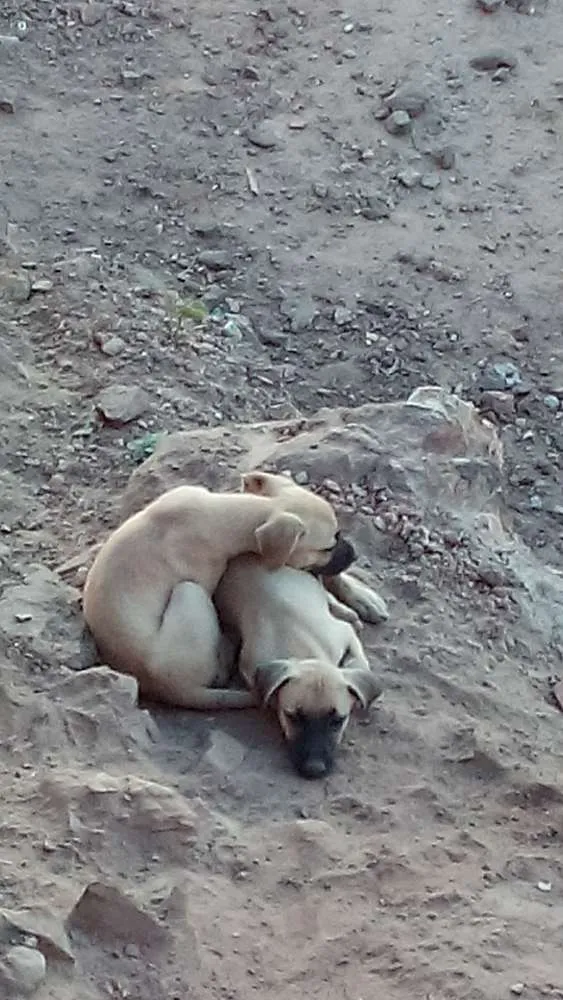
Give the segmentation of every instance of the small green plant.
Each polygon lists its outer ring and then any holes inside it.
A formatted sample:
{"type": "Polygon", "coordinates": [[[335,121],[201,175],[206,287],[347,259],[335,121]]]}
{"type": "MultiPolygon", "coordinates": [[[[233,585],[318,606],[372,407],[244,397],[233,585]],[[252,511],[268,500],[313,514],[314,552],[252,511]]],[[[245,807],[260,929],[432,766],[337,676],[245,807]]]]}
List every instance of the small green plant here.
{"type": "Polygon", "coordinates": [[[126,447],[135,463],[139,464],[149,458],[153,453],[162,434],[149,432],[141,437],[134,439],[127,443],[126,447]]]}
{"type": "Polygon", "coordinates": [[[177,316],[179,320],[188,319],[201,324],[208,316],[208,310],[203,302],[196,300],[180,300],[176,307],[177,316]]]}

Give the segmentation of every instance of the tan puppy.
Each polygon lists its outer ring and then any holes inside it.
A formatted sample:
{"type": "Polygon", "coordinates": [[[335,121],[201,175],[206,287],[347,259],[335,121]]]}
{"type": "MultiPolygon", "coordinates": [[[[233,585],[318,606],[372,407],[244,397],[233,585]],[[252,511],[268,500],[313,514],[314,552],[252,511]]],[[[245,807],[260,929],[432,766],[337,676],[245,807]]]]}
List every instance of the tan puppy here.
{"type": "Polygon", "coordinates": [[[182,707],[208,710],[247,707],[256,702],[252,692],[214,687],[227,684],[230,664],[211,597],[230,559],[244,552],[258,553],[268,567],[290,566],[338,570],[355,558],[352,547],[338,536],[336,516],[328,503],[285,477],[276,487],[270,474],[256,472],[243,476],[242,493],[213,493],[200,486],[183,486],[170,490],[124,522],[103,544],[88,575],[83,596],[84,617],[103,658],[117,670],[137,677],[142,695],[182,707]],[[267,496],[267,482],[273,495],[267,496]]]}
{"type": "MultiPolygon", "coordinates": [[[[333,767],[335,751],[347,725],[352,708],[357,701],[366,709],[380,693],[380,688],[372,672],[360,641],[350,622],[334,616],[331,609],[337,599],[328,595],[320,581],[311,574],[287,566],[269,572],[254,555],[247,555],[231,560],[215,594],[215,602],[222,626],[233,631],[240,644],[239,670],[247,685],[258,693],[266,705],[276,696],[279,721],[288,743],[292,760],[298,772],[305,777],[318,778],[327,775],[333,767]]],[[[348,609],[334,607],[345,615],[348,609]]]]}

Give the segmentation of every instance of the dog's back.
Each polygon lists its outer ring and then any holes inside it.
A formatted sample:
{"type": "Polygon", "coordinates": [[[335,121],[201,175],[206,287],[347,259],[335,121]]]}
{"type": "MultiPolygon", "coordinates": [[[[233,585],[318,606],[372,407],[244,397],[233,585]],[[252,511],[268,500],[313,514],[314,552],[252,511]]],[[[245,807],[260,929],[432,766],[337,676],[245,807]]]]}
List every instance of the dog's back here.
{"type": "Polygon", "coordinates": [[[241,642],[239,665],[242,674],[250,682],[257,663],[272,659],[321,659],[338,664],[349,642],[351,625],[332,616],[324,587],[311,573],[287,567],[271,571],[265,568],[257,556],[245,555],[231,560],[216,592],[214,599],[222,624],[236,632],[241,642]]]}

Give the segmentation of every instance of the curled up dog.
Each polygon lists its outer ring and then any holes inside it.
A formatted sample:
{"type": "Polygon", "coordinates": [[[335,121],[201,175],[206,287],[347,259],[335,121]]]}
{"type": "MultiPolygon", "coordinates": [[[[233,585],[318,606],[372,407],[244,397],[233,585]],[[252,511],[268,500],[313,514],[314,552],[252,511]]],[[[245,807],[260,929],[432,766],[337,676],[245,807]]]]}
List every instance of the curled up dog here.
{"type": "MultiPolygon", "coordinates": [[[[379,695],[381,689],[370,667],[362,645],[350,620],[356,613],[339,603],[313,574],[289,567],[268,571],[255,555],[243,555],[230,562],[215,594],[215,602],[222,625],[233,632],[239,644],[239,670],[249,689],[256,691],[265,705],[275,702],[280,725],[287,741],[290,757],[298,773],[307,778],[319,778],[328,775],[334,766],[336,752],[356,702],[366,709],[379,695]]],[[[372,593],[371,611],[381,621],[384,605],[379,596],[363,586],[362,601],[369,605],[368,595],[372,593]]],[[[350,546],[347,565],[340,561],[343,571],[353,561],[354,553],[350,546]]]]}
{"type": "Polygon", "coordinates": [[[212,596],[230,560],[242,553],[254,553],[269,570],[287,565],[303,569],[334,572],[350,558],[351,546],[339,536],[336,516],[329,503],[285,477],[255,471],[244,476],[241,493],[213,493],[201,486],[181,486],[169,491],[121,524],[102,545],[87,576],[83,597],[84,617],[103,660],[114,668],[137,678],[141,695],[180,707],[207,710],[248,707],[256,703],[255,691],[227,688],[232,662],[232,649],[222,636],[212,596]]]}

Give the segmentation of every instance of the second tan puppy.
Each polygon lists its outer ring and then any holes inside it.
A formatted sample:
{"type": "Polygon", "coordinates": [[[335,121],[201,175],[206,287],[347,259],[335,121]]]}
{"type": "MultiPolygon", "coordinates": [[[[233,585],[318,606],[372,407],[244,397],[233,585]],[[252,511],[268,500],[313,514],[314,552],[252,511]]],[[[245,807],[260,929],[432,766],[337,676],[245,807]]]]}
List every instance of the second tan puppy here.
{"type": "Polygon", "coordinates": [[[233,631],[240,644],[239,671],[250,689],[257,691],[266,705],[276,697],[279,721],[286,738],[295,768],[305,778],[318,778],[327,775],[333,767],[335,753],[356,701],[366,709],[381,691],[355,630],[346,618],[349,614],[312,574],[288,567],[268,572],[255,556],[246,555],[231,560],[215,594],[215,602],[222,625],[233,631]]]}
{"type": "Polygon", "coordinates": [[[353,548],[338,535],[336,515],[329,504],[287,478],[256,472],[243,476],[242,493],[213,493],[200,486],[181,486],[171,490],[128,519],[110,535],[98,553],[86,580],[83,598],[84,616],[100,653],[109,665],[138,679],[141,695],[182,707],[208,710],[248,707],[256,702],[252,692],[226,688],[230,664],[211,597],[231,558],[246,552],[256,553],[270,569],[287,565],[338,573],[354,560],[353,548]]]}

